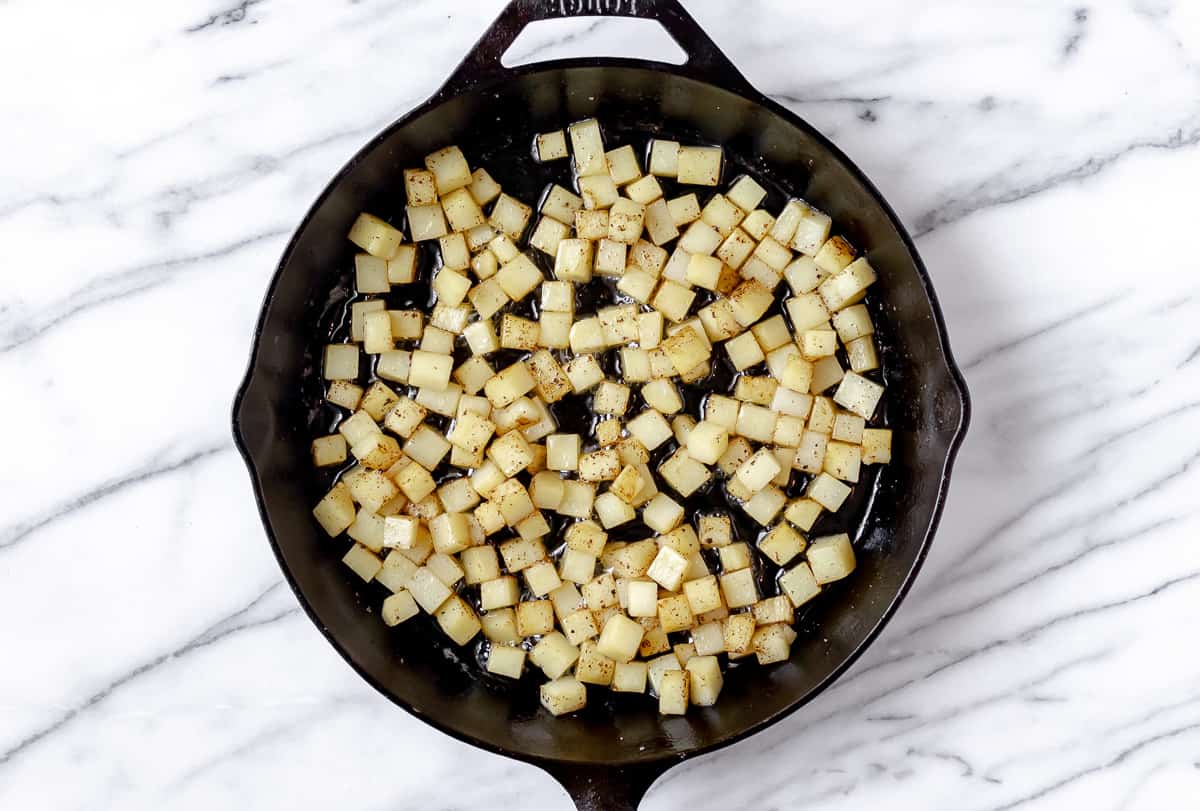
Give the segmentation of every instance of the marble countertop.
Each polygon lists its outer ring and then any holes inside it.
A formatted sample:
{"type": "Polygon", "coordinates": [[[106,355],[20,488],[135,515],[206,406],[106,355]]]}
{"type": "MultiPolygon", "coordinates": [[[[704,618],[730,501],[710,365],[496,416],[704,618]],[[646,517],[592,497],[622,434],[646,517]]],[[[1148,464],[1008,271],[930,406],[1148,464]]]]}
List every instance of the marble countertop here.
{"type": "MultiPolygon", "coordinates": [[[[374,133],[433,91],[500,8],[502,2],[193,0],[112,4],[0,1],[0,363],[3,464],[0,479],[0,806],[8,809],[475,808],[506,800],[528,809],[569,808],[567,795],[547,774],[454,741],[390,705],[343,663],[299,610],[265,542],[242,463],[232,446],[227,419],[264,289],[291,229],[332,174],[374,133]]],[[[1192,807],[1200,795],[1200,501],[1200,268],[1192,245],[1200,167],[1200,4],[1179,0],[971,3],[864,0],[842,3],[694,0],[686,5],[752,82],[828,134],[867,171],[914,233],[936,286],[976,407],[939,536],[915,589],[885,633],[839,683],[798,714],[750,739],[672,770],[647,795],[643,808],[916,809],[1170,809],[1192,807]]],[[[634,22],[583,20],[528,32],[515,50],[526,57],[661,53],[665,34],[634,22]]]]}

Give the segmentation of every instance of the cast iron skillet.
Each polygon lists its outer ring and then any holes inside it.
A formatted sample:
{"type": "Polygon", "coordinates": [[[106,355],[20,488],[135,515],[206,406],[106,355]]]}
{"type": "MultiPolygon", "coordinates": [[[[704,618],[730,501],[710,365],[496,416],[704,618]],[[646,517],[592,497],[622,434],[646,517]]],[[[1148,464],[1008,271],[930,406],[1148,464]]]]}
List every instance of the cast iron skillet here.
{"type": "MultiPolygon", "coordinates": [[[[250,470],[260,512],[279,563],[306,612],[350,665],[389,699],[438,729],[476,746],[535,764],[559,779],[582,809],[634,808],[654,780],[678,761],[737,741],[793,712],[833,682],[865,649],[895,610],[918,571],[939,519],[952,462],[968,424],[968,392],[950,354],[945,328],[928,276],[910,239],[886,202],[850,160],[809,125],[753,89],[675,0],[514,0],[434,97],[387,128],[354,157],[319,197],[289,244],[270,286],[255,335],[249,370],[234,404],[234,438],[250,470]],[[530,134],[590,116],[599,117],[612,144],[653,135],[724,145],[729,176],[749,170],[771,187],[770,207],[776,211],[789,191],[830,212],[840,231],[865,251],[881,277],[871,299],[888,391],[885,419],[895,432],[894,462],[876,474],[871,494],[847,506],[824,526],[854,532],[860,568],[801,615],[791,661],[770,667],[733,667],[717,706],[670,718],[659,717],[654,701],[594,691],[588,708],[577,716],[554,719],[539,710],[532,682],[512,690],[480,675],[474,656],[416,620],[390,630],[374,615],[383,593],[357,583],[339,561],[344,544],[322,536],[309,511],[329,483],[316,480],[307,452],[313,430],[330,430],[333,412],[321,404],[320,347],[339,332],[352,293],[349,225],[363,209],[399,222],[403,203],[402,168],[420,165],[422,156],[449,143],[459,143],[474,165],[484,165],[517,197],[534,200],[548,178],[529,171],[530,134]],[[631,59],[571,59],[507,69],[499,59],[528,22],[552,17],[597,14],[641,17],[658,21],[689,55],[682,67],[631,59]]],[[[429,305],[423,290],[390,305],[429,305]]]]}

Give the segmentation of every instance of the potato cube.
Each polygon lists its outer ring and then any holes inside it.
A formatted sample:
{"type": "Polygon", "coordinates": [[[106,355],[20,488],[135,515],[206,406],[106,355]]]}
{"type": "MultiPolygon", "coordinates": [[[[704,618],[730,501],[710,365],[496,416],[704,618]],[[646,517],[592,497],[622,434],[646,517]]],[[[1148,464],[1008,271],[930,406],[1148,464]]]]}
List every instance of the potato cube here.
{"type": "Polygon", "coordinates": [[[616,185],[624,185],[640,177],[642,173],[636,154],[631,146],[625,145],[605,153],[608,166],[608,172],[611,179],[616,185]]]}
{"type": "Polygon", "coordinates": [[[400,590],[387,597],[383,602],[381,609],[381,616],[386,625],[393,627],[417,615],[420,611],[411,594],[405,590],[400,590]]]}
{"type": "Polygon", "coordinates": [[[596,513],[602,525],[607,529],[619,526],[635,519],[636,515],[635,509],[611,492],[606,492],[595,498],[595,507],[596,513]]]}
{"type": "Polygon", "coordinates": [[[754,441],[765,443],[772,440],[779,416],[776,412],[752,403],[743,403],[740,407],[735,432],[754,441]]]}
{"type": "Polygon", "coordinates": [[[528,587],[533,594],[538,597],[543,597],[561,585],[561,581],[553,563],[547,560],[542,560],[523,569],[523,573],[528,587]]]}
{"type": "Polygon", "coordinates": [[[691,703],[697,706],[714,706],[723,686],[723,678],[718,660],[715,655],[698,655],[690,658],[685,664],[685,670],[689,680],[689,698],[691,703]]]}
{"type": "Polygon", "coordinates": [[[402,454],[398,443],[394,438],[378,433],[373,433],[352,446],[351,451],[363,466],[381,470],[386,470],[402,458],[402,454]]]}
{"type": "Polygon", "coordinates": [[[589,483],[574,481],[565,481],[563,499],[556,511],[560,514],[578,518],[587,518],[592,514],[595,497],[595,486],[589,483]]]}
{"type": "Polygon", "coordinates": [[[472,542],[467,514],[461,513],[443,513],[434,517],[429,524],[431,534],[434,547],[438,552],[446,555],[458,553],[470,546],[472,542]]]}
{"type": "Polygon", "coordinates": [[[609,227],[608,240],[632,246],[640,237],[644,226],[645,212],[645,205],[631,200],[622,198],[614,202],[609,212],[609,227]]]}
{"type": "Polygon", "coordinates": [[[326,346],[324,356],[323,375],[326,380],[352,380],[358,377],[359,371],[359,346],[352,344],[332,344],[326,346]]]}
{"type": "Polygon", "coordinates": [[[646,206],[662,197],[662,189],[654,175],[647,175],[628,185],[625,191],[629,198],[646,206]]]}
{"type": "Polygon", "coordinates": [[[709,186],[717,186],[720,179],[722,163],[722,150],[718,147],[679,146],[677,155],[676,177],[679,183],[709,186]]]}
{"type": "Polygon", "coordinates": [[[615,691],[620,692],[645,693],[648,666],[645,662],[616,662],[610,687],[615,691]]]}
{"type": "Polygon", "coordinates": [[[821,505],[807,498],[801,498],[790,503],[785,511],[785,518],[804,532],[810,530],[822,511],[821,505]]]}
{"type": "Polygon", "coordinates": [[[347,446],[345,438],[338,434],[315,438],[311,445],[311,450],[314,466],[321,467],[340,465],[346,460],[347,452],[347,446]]]}
{"type": "Polygon", "coordinates": [[[720,578],[721,591],[726,605],[730,608],[739,608],[754,604],[758,599],[757,587],[752,569],[747,567],[724,573],[720,578]]]}
{"type": "Polygon", "coordinates": [[[634,580],[628,582],[628,613],[634,617],[657,617],[658,605],[658,585],[652,581],[634,580]]]}
{"type": "Polygon", "coordinates": [[[884,390],[882,386],[852,371],[843,377],[834,395],[833,400],[865,420],[869,420],[874,413],[884,390]]]}
{"type": "Polygon", "coordinates": [[[861,373],[879,368],[879,361],[873,340],[869,335],[849,342],[846,346],[846,350],[851,369],[857,373],[861,373]]]}
{"type": "Polygon", "coordinates": [[[651,499],[644,509],[643,520],[646,525],[660,533],[667,533],[677,527],[684,517],[684,510],[682,506],[665,494],[660,493],[651,499]]]}
{"type": "Polygon", "coordinates": [[[674,595],[657,600],[657,611],[660,625],[666,633],[685,630],[692,626],[694,619],[688,598],[683,595],[674,595]]]}
{"type": "Polygon", "coordinates": [[[384,259],[367,254],[357,254],[355,258],[355,288],[360,293],[387,293],[390,287],[387,275],[387,263],[384,259]]]}
{"type": "Polygon", "coordinates": [[[344,483],[339,482],[322,498],[313,511],[314,516],[329,536],[334,537],[349,528],[355,521],[356,513],[353,499],[349,489],[344,483]]]}
{"type": "Polygon", "coordinates": [[[858,481],[860,473],[861,457],[861,449],[859,445],[830,440],[827,445],[822,468],[825,472],[843,481],[854,483],[858,481]]]}
{"type": "MultiPolygon", "coordinates": [[[[480,206],[466,188],[460,188],[442,197],[441,202],[442,209],[449,224],[450,229],[455,232],[463,232],[486,224],[486,220],[480,206]]],[[[462,245],[465,251],[465,240],[462,245]]],[[[447,258],[444,251],[443,258],[447,258]]]]}
{"type": "Polygon", "coordinates": [[[762,448],[739,467],[735,474],[745,487],[755,492],[766,486],[780,472],[780,467],[773,453],[768,448],[762,448]]]}
{"type": "Polygon", "coordinates": [[[460,557],[466,583],[473,585],[496,579],[501,576],[499,562],[495,548],[487,545],[470,547],[463,550],[460,557]]]}
{"type": "Polygon", "coordinates": [[[539,699],[542,706],[554,716],[559,716],[585,708],[587,698],[586,687],[577,679],[570,677],[562,677],[542,684],[539,689],[539,699]]]}
{"type": "Polygon", "coordinates": [[[708,483],[712,476],[711,472],[706,466],[690,457],[684,449],[680,449],[663,463],[659,469],[660,473],[670,486],[686,498],[708,483]]]}
{"type": "Polygon", "coordinates": [[[386,260],[394,256],[403,239],[402,233],[379,218],[366,213],[360,213],[348,234],[348,239],[369,254],[386,260]]]}
{"type": "Polygon", "coordinates": [[[732,657],[745,655],[752,651],[752,643],[755,626],[755,621],[752,613],[740,613],[729,616],[723,623],[725,650],[732,657]]]}
{"type": "Polygon", "coordinates": [[[430,556],[425,565],[433,574],[447,586],[452,588],[463,578],[464,574],[456,559],[449,555],[439,552],[430,556]]]}
{"type": "Polygon", "coordinates": [[[368,582],[372,580],[380,570],[382,566],[381,560],[369,549],[356,543],[348,551],[342,558],[342,562],[364,581],[368,582]]]}
{"type": "Polygon", "coordinates": [[[352,446],[381,433],[375,422],[367,412],[360,410],[341,422],[338,426],[339,433],[346,438],[347,443],[352,446]]]}
{"type": "Polygon", "coordinates": [[[814,263],[823,276],[830,276],[836,274],[853,262],[856,252],[852,245],[844,238],[840,236],[835,236],[826,241],[814,255],[814,263]]]}
{"type": "Polygon", "coordinates": [[[796,637],[796,633],[790,626],[780,623],[775,623],[758,628],[755,632],[752,643],[759,665],[765,665],[787,660],[790,655],[790,646],[796,637]]]}
{"type": "Polygon", "coordinates": [[[580,177],[608,174],[608,165],[603,145],[603,139],[599,124],[593,117],[571,124],[568,128],[573,154],[575,171],[580,177]]]}
{"type": "Polygon", "coordinates": [[[818,594],[821,590],[808,563],[802,562],[785,573],[779,580],[780,587],[796,609],[806,603],[818,594]]]}
{"type": "Polygon", "coordinates": [[[742,222],[740,227],[755,240],[762,240],[774,226],[775,218],[766,211],[761,209],[757,209],[750,212],[742,222]]]}
{"type": "Polygon", "coordinates": [[[435,614],[452,595],[451,591],[429,568],[420,567],[412,575],[409,580],[408,589],[416,601],[427,614],[435,614]]]}
{"type": "Polygon", "coordinates": [[[438,432],[426,425],[420,425],[404,445],[404,453],[413,460],[430,471],[434,470],[442,460],[450,448],[450,443],[438,432]]]}
{"type": "Polygon", "coordinates": [[[413,350],[408,380],[409,385],[428,388],[434,391],[444,391],[449,384],[450,375],[453,369],[453,357],[448,354],[443,354],[420,350],[413,350]]]}
{"type": "Polygon", "coordinates": [[[766,196],[767,191],[749,175],[742,175],[731,186],[727,196],[730,201],[744,211],[754,210],[766,196]]]}
{"type": "Polygon", "coordinates": [[[488,672],[514,679],[519,679],[523,672],[526,655],[525,649],[508,645],[499,644],[490,646],[486,667],[488,672]]]}
{"type": "Polygon", "coordinates": [[[763,526],[769,526],[785,505],[788,499],[781,489],[770,485],[753,493],[752,497],[743,505],[743,510],[758,523],[763,526]]]}
{"type": "Polygon", "coordinates": [[[690,255],[712,255],[717,249],[723,240],[721,234],[713,227],[702,221],[696,221],[691,223],[683,233],[678,244],[678,250],[690,255]]]}
{"type": "MultiPolygon", "coordinates": [[[[876,280],[876,273],[865,258],[860,258],[824,280],[817,289],[829,312],[835,312],[862,299],[868,286],[876,280]]],[[[814,261],[821,268],[820,255],[814,261]]]]}
{"type": "MultiPolygon", "coordinates": [[[[509,479],[493,489],[489,497],[499,508],[508,526],[515,526],[532,514],[535,509],[526,489],[517,479],[509,479]]],[[[511,571],[513,566],[509,565],[511,571]]]]}
{"type": "Polygon", "coordinates": [[[836,512],[850,493],[850,487],[826,473],[821,472],[808,485],[805,495],[819,504],[825,509],[831,512],[836,512]]]}
{"type": "Polygon", "coordinates": [[[364,317],[368,312],[386,310],[386,302],[380,298],[351,303],[351,341],[360,342],[364,339],[362,322],[364,317]]]}
{"type": "Polygon", "coordinates": [[[433,240],[445,236],[448,232],[447,225],[443,208],[437,204],[418,206],[407,206],[406,213],[410,232],[414,242],[433,240]]]}
{"type": "Polygon", "coordinates": [[[684,592],[692,613],[698,615],[717,609],[723,605],[722,594],[715,575],[708,575],[701,578],[687,581],[683,585],[684,592]]]}
{"type": "Polygon", "coordinates": [[[596,652],[617,662],[629,662],[638,652],[645,631],[639,623],[620,614],[615,614],[606,621],[595,648],[596,652]]]}
{"type": "Polygon", "coordinates": [[[765,357],[758,342],[751,333],[747,332],[726,342],[725,347],[736,370],[741,371],[763,362],[765,357]]]}
{"type": "MultiPolygon", "coordinates": [[[[488,223],[500,233],[514,240],[518,239],[524,231],[532,214],[532,208],[505,193],[500,193],[494,205],[488,223]]],[[[504,256],[497,253],[497,257],[503,262],[507,261],[504,256]]]]}
{"type": "Polygon", "coordinates": [[[774,301],[774,297],[771,291],[755,280],[748,280],[739,285],[729,296],[729,300],[733,308],[734,317],[742,327],[749,327],[760,319],[774,301]]]}
{"type": "Polygon", "coordinates": [[[670,547],[663,547],[658,552],[646,573],[650,578],[669,591],[678,591],[682,582],[683,576],[688,567],[688,559],[670,547]]]}
{"type": "Polygon", "coordinates": [[[807,552],[807,561],[817,584],[824,585],[846,577],[855,569],[856,562],[854,553],[848,534],[843,533],[835,535],[822,537],[814,539],[807,552]]]}
{"type": "Polygon", "coordinates": [[[804,551],[806,544],[805,539],[797,532],[786,524],[779,524],[763,537],[758,543],[758,548],[770,559],[779,566],[785,565],[804,551]]]}
{"type": "Polygon", "coordinates": [[[682,715],[686,713],[690,694],[690,676],[682,670],[672,670],[662,674],[662,678],[658,688],[659,696],[659,713],[665,715],[682,715]]]}
{"type": "Polygon", "coordinates": [[[791,247],[807,255],[812,256],[816,255],[828,239],[832,222],[828,215],[809,206],[804,206],[791,240],[791,247]]]}
{"type": "Polygon", "coordinates": [[[397,486],[412,501],[420,501],[436,490],[436,484],[426,468],[414,461],[405,466],[394,478],[397,486]]]}
{"type": "Polygon", "coordinates": [[[661,246],[669,242],[679,236],[679,232],[675,224],[674,218],[666,201],[660,197],[647,205],[644,218],[644,225],[647,234],[654,245],[661,246]]]}
{"type": "MultiPolygon", "coordinates": [[[[528,660],[541,669],[549,679],[557,679],[569,670],[579,657],[579,650],[562,633],[552,630],[552,613],[550,616],[551,624],[547,627],[544,622],[534,627],[548,629],[531,633],[521,630],[522,635],[529,636],[539,633],[546,634],[530,651],[528,660]]],[[[543,614],[551,609],[549,601],[539,601],[535,603],[521,603],[518,607],[518,628],[521,629],[521,609],[526,606],[538,605],[542,607],[537,613],[543,614]]]]}
{"type": "Polygon", "coordinates": [[[891,429],[863,429],[861,438],[862,450],[861,463],[866,464],[885,464],[891,462],[892,433],[891,429]]]}
{"type": "Polygon", "coordinates": [[[480,598],[481,609],[488,611],[518,604],[520,593],[520,587],[515,577],[509,576],[501,576],[481,583],[480,598]]]}
{"type": "Polygon", "coordinates": [[[568,154],[565,134],[561,129],[550,132],[538,134],[535,140],[535,149],[538,160],[545,162],[565,158],[568,154]]]}
{"type": "MultiPolygon", "coordinates": [[[[752,254],[756,244],[752,238],[741,228],[735,227],[726,237],[716,250],[716,257],[727,266],[734,269],[740,268],[752,254]]],[[[714,285],[711,289],[717,289],[718,280],[714,280],[714,285]]]]}
{"type": "Polygon", "coordinates": [[[611,682],[615,671],[615,661],[597,652],[595,642],[586,641],[581,644],[579,657],[576,663],[575,675],[578,680],[586,684],[594,684],[607,687],[611,682]]]}

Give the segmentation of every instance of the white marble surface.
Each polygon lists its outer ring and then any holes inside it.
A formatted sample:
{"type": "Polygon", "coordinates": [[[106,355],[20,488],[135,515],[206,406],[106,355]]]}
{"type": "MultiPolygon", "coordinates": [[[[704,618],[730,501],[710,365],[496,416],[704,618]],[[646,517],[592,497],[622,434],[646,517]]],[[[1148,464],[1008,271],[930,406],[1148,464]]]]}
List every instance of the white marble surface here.
{"type": "MultiPolygon", "coordinates": [[[[0,804],[2,809],[471,808],[503,801],[531,809],[568,808],[567,796],[546,774],[453,741],[394,708],[351,672],[300,613],[269,552],[226,423],[262,294],[288,234],[327,179],[371,134],[434,90],[501,3],[218,1],[89,3],[0,1],[0,410],[5,428],[0,494],[0,804]]],[[[828,133],[871,175],[919,238],[975,399],[975,422],[962,453],[941,533],[915,590],[880,640],[840,683],[803,711],[752,739],[674,770],[649,792],[644,808],[1153,809],[1192,808],[1200,797],[1200,520],[1200,267],[1193,244],[1200,165],[1200,4],[1184,0],[954,2],[690,2],[687,6],[753,82],[828,133]]],[[[662,37],[609,22],[531,33],[521,47],[530,58],[616,52],[654,55],[662,37]]]]}

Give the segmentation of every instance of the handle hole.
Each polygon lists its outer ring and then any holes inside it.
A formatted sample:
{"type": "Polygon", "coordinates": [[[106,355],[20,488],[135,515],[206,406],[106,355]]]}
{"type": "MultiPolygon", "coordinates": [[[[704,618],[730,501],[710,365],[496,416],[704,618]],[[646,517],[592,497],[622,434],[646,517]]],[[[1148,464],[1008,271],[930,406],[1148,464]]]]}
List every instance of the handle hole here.
{"type": "Polygon", "coordinates": [[[687,56],[677,43],[658,23],[652,20],[616,17],[572,17],[533,22],[523,29],[500,60],[506,68],[557,59],[584,56],[638,58],[677,65],[685,64],[687,56]]]}

